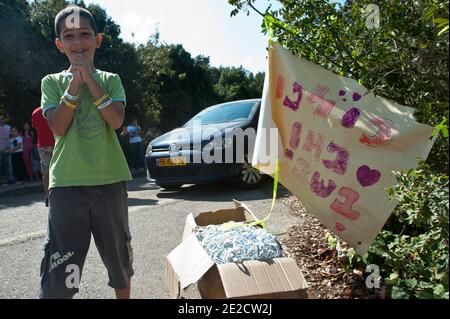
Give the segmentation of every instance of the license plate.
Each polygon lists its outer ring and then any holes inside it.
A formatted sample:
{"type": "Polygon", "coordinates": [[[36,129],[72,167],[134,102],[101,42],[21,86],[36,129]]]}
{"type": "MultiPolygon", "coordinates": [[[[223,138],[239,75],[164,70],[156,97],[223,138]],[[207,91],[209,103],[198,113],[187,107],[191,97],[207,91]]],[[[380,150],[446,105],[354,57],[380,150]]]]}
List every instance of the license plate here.
{"type": "Polygon", "coordinates": [[[161,166],[185,166],[186,164],[186,158],[184,157],[175,157],[173,158],[162,158],[158,159],[158,165],[161,166]]]}

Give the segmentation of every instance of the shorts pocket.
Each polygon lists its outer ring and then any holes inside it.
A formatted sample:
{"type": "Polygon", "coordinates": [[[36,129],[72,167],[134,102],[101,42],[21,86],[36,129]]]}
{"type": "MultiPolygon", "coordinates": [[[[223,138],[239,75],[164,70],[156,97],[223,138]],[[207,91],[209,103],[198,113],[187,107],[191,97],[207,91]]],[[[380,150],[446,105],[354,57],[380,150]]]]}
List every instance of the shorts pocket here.
{"type": "Polygon", "coordinates": [[[132,266],[134,258],[133,255],[133,250],[131,245],[131,241],[132,237],[129,230],[125,232],[125,239],[127,258],[128,256],[129,273],[132,274],[133,272],[133,268],[132,266]]]}
{"type": "Polygon", "coordinates": [[[40,271],[41,283],[43,282],[45,278],[44,277],[48,274],[49,270],[50,262],[50,240],[49,242],[48,238],[44,244],[44,256],[41,262],[40,271]]]}

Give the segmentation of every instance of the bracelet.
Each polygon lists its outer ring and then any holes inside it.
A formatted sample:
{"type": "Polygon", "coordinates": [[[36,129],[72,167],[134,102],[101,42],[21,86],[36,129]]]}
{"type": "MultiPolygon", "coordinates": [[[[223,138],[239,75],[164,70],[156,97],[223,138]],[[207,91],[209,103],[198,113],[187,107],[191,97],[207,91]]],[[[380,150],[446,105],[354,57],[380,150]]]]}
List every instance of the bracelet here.
{"type": "Polygon", "coordinates": [[[66,91],[63,96],[64,96],[64,98],[74,101],[80,100],[79,99],[79,97],[77,96],[73,96],[71,95],[66,91]]]}
{"type": "Polygon", "coordinates": [[[60,101],[66,105],[66,106],[72,110],[75,110],[77,108],[77,104],[74,104],[69,102],[65,99],[63,99],[60,101]]]}
{"type": "Polygon", "coordinates": [[[100,105],[106,101],[109,97],[109,96],[106,92],[105,95],[100,98],[94,102],[94,105],[98,107],[100,105]]]}
{"type": "Polygon", "coordinates": [[[96,108],[99,110],[103,110],[101,109],[105,108],[113,103],[112,99],[109,96],[109,99],[101,104],[96,108]]]}

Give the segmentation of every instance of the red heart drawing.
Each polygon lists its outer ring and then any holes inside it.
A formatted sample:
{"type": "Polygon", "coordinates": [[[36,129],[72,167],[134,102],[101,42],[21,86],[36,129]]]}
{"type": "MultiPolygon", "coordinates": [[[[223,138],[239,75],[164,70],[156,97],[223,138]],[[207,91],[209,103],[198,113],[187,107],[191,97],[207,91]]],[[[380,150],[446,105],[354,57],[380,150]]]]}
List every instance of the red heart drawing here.
{"type": "Polygon", "coordinates": [[[379,181],[381,177],[381,173],[377,170],[375,169],[371,170],[369,166],[365,165],[363,165],[358,168],[357,173],[357,179],[361,186],[365,187],[370,186],[375,184],[379,181]]]}
{"type": "Polygon", "coordinates": [[[346,230],[346,228],[342,223],[336,222],[335,227],[338,232],[342,232],[346,230]]]}

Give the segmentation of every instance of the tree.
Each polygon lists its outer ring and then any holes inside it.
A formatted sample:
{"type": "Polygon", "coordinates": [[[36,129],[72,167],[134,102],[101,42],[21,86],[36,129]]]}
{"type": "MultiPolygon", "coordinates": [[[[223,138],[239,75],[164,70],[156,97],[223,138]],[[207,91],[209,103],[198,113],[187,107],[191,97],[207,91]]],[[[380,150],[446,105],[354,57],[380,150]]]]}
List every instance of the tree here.
{"type": "Polygon", "coordinates": [[[158,109],[159,117],[159,126],[162,131],[168,131],[185,123],[188,119],[207,106],[216,102],[216,97],[208,70],[209,66],[209,59],[205,57],[201,56],[194,58],[180,45],[173,45],[161,44],[157,41],[150,41],[144,46],[139,46],[139,55],[144,71],[143,78],[146,85],[146,91],[152,100],[156,102],[154,108],[158,109]]]}
{"type": "Polygon", "coordinates": [[[39,104],[40,94],[40,80],[46,73],[48,69],[54,67],[54,60],[48,58],[50,52],[45,43],[42,36],[36,33],[33,25],[29,22],[32,9],[27,1],[11,1],[13,0],[0,3],[0,40],[3,44],[0,48],[0,55],[5,63],[1,63],[0,68],[0,111],[9,117],[9,123],[16,124],[20,127],[25,122],[31,122],[31,111],[39,104]]]}
{"type": "Polygon", "coordinates": [[[119,74],[127,94],[126,123],[133,117],[139,118],[149,140],[163,132],[183,124],[207,106],[234,99],[259,97],[263,74],[255,76],[242,68],[211,68],[209,58],[201,55],[194,57],[180,45],[169,45],[160,41],[158,31],[153,35],[145,45],[136,45],[125,42],[120,37],[120,26],[116,24],[103,8],[94,4],[86,5],[84,1],[48,0],[5,0],[0,3],[0,39],[3,44],[0,48],[0,54],[4,63],[0,64],[0,112],[8,117],[8,122],[20,127],[25,122],[29,122],[33,110],[40,102],[40,89],[41,79],[47,74],[59,72],[70,67],[67,58],[56,49],[55,42],[54,19],[57,13],[70,3],[74,3],[89,10],[96,21],[98,32],[103,33],[102,46],[96,51],[95,66],[100,69],[119,74]]]}
{"type": "Polygon", "coordinates": [[[261,92],[256,92],[252,90],[252,86],[254,81],[253,76],[250,72],[246,70],[241,67],[238,68],[234,67],[221,67],[220,70],[220,76],[215,86],[216,91],[223,101],[230,101],[243,99],[248,98],[255,98],[261,96],[261,92]]]}

